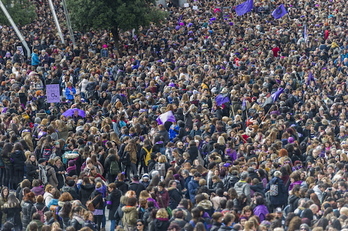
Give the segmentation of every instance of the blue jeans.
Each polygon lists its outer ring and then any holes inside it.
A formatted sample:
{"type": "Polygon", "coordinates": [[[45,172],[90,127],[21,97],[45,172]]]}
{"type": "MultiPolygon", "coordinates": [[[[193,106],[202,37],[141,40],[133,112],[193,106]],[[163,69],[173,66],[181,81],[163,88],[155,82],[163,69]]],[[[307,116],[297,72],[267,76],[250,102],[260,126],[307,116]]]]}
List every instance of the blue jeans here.
{"type": "Polygon", "coordinates": [[[110,225],[110,231],[114,231],[116,227],[116,220],[110,220],[111,224],[110,225]]]}

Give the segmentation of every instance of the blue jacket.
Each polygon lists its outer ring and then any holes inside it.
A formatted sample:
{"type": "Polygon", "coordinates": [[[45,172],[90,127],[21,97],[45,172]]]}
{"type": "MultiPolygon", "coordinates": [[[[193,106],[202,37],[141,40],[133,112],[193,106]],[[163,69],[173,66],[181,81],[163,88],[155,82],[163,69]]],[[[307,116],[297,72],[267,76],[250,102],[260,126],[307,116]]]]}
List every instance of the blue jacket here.
{"type": "Polygon", "coordinates": [[[65,90],[65,95],[68,100],[73,100],[74,98],[74,94],[76,94],[76,89],[74,87],[70,88],[66,87],[65,90]],[[73,94],[70,93],[72,92],[73,94]]]}
{"type": "Polygon", "coordinates": [[[38,54],[34,53],[32,53],[31,60],[31,65],[35,66],[40,64],[40,62],[38,54]]]}
{"type": "Polygon", "coordinates": [[[196,192],[199,186],[199,182],[194,180],[193,178],[188,184],[188,189],[190,200],[193,202],[191,203],[195,203],[195,200],[196,192]]]}

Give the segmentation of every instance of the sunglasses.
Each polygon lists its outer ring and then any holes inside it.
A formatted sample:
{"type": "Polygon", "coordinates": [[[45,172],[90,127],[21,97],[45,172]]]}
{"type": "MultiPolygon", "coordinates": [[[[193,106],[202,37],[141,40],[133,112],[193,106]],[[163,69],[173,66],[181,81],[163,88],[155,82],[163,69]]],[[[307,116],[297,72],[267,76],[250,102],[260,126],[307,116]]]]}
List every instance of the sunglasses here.
{"type": "Polygon", "coordinates": [[[143,224],[137,224],[137,226],[143,226],[143,224]]]}

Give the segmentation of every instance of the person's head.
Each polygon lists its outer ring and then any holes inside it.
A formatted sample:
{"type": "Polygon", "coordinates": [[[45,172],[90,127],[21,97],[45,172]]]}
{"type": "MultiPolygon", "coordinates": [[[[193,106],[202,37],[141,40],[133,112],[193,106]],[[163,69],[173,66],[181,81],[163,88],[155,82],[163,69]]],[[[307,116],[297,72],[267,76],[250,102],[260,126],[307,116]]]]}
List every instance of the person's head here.
{"type": "Polygon", "coordinates": [[[231,226],[235,219],[235,216],[231,213],[226,213],[223,218],[223,223],[227,226],[231,226]]]}
{"type": "Polygon", "coordinates": [[[281,178],[282,177],[282,173],[279,171],[275,171],[273,175],[275,177],[281,178]]]}
{"type": "Polygon", "coordinates": [[[35,194],[32,192],[28,192],[30,193],[25,194],[23,199],[24,201],[28,201],[35,202],[35,194]]]}
{"type": "Polygon", "coordinates": [[[84,212],[83,216],[84,220],[94,221],[94,217],[92,212],[90,211],[84,211],[84,212]]]}
{"type": "Polygon", "coordinates": [[[194,174],[194,179],[195,181],[199,181],[201,177],[201,174],[197,172],[194,174]]]}
{"type": "Polygon", "coordinates": [[[167,230],[170,231],[180,231],[181,230],[180,226],[176,223],[172,222],[168,228],[167,230]]]}
{"type": "Polygon", "coordinates": [[[49,221],[53,216],[53,215],[52,211],[47,211],[44,213],[44,217],[45,221],[49,221]]]}
{"type": "Polygon", "coordinates": [[[38,225],[35,221],[31,221],[28,226],[27,230],[32,231],[38,231],[38,225]]]}
{"type": "Polygon", "coordinates": [[[164,190],[165,186],[165,182],[161,181],[163,182],[159,182],[158,185],[158,189],[160,192],[164,190]]]}
{"type": "Polygon", "coordinates": [[[136,192],[132,190],[130,190],[126,192],[125,196],[128,198],[136,198],[136,192]]]}
{"type": "Polygon", "coordinates": [[[224,216],[225,215],[220,212],[215,212],[212,216],[213,221],[216,222],[222,223],[224,216]]]}
{"type": "Polygon", "coordinates": [[[61,194],[59,198],[59,201],[65,202],[66,201],[72,201],[73,199],[70,193],[69,192],[65,192],[61,194]]]}
{"type": "Polygon", "coordinates": [[[159,218],[168,218],[168,213],[165,208],[161,208],[157,211],[156,216],[157,220],[159,218]]]}
{"type": "Polygon", "coordinates": [[[134,197],[131,197],[127,198],[127,204],[126,202],[127,206],[136,206],[137,202],[137,199],[134,197]]]}
{"type": "Polygon", "coordinates": [[[137,230],[144,230],[144,228],[145,224],[143,220],[139,219],[138,219],[136,223],[136,226],[137,230]]]}
{"type": "Polygon", "coordinates": [[[114,183],[110,183],[108,186],[108,191],[111,192],[115,190],[116,190],[116,184],[114,183]]]}

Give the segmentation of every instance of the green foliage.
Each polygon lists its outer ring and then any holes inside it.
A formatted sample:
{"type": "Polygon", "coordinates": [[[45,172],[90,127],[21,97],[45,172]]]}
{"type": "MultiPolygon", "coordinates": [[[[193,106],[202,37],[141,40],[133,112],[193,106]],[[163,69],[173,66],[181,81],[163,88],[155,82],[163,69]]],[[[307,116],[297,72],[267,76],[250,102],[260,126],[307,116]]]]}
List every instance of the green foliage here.
{"type": "MultiPolygon", "coordinates": [[[[2,0],[3,3],[14,21],[17,25],[22,26],[28,24],[32,22],[36,19],[36,15],[35,6],[33,2],[28,0],[2,0]]],[[[10,25],[10,24],[6,17],[1,10],[0,15],[0,24],[5,25],[10,25]]]]}
{"type": "Polygon", "coordinates": [[[68,0],[68,9],[71,16],[74,29],[85,31],[92,29],[105,29],[109,30],[113,33],[117,33],[118,29],[126,30],[137,29],[141,26],[147,26],[152,22],[157,23],[165,19],[166,13],[155,8],[153,0],[76,0],[68,0]]]}

